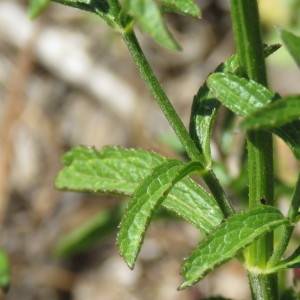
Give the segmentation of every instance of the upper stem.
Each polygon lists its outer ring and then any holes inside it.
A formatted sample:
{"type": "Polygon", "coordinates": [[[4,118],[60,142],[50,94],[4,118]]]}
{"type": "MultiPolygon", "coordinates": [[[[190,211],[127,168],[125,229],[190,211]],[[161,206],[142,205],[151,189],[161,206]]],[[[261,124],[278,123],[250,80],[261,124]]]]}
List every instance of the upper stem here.
{"type": "Polygon", "coordinates": [[[197,160],[201,162],[205,162],[202,156],[195,145],[181,120],[161,86],[155,75],[144,54],[142,50],[132,29],[128,29],[127,31],[123,33],[122,37],[130,52],[140,72],[141,76],[145,81],[148,87],[162,111],[166,117],[169,123],[175,132],[181,143],[188,155],[192,160],[197,160]]]}
{"type": "MultiPolygon", "coordinates": [[[[140,72],[141,76],[144,80],[168,121],[175,132],[182,145],[191,159],[201,162],[204,170],[207,166],[205,164],[205,160],[203,156],[199,151],[181,120],[160,84],[144,54],[132,29],[133,28],[128,28],[123,32],[122,36],[140,72]]],[[[212,170],[208,170],[203,178],[214,196],[223,213],[224,217],[228,217],[234,213],[233,208],[224,191],[212,170]]]]}

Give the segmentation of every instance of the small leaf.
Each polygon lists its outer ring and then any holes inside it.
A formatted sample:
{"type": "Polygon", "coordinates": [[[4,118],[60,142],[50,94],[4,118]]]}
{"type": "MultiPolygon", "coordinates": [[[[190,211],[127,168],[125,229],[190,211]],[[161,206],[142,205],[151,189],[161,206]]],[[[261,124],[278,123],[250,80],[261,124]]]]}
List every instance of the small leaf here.
{"type": "Polygon", "coordinates": [[[281,213],[277,208],[269,206],[264,206],[237,214],[227,219],[212,231],[188,257],[183,265],[182,272],[186,279],[179,288],[183,289],[196,283],[217,267],[231,259],[237,255],[239,251],[252,243],[257,239],[268,232],[283,224],[288,224],[289,222],[281,213]]]}
{"type": "Polygon", "coordinates": [[[207,83],[210,89],[217,98],[220,101],[231,110],[235,113],[245,117],[252,113],[257,109],[260,108],[273,101],[275,94],[265,87],[255,81],[251,80],[245,78],[230,74],[219,73],[215,73],[210,75],[207,81],[207,83]]]}
{"type": "Polygon", "coordinates": [[[149,224],[154,214],[164,199],[175,184],[177,182],[185,176],[192,172],[201,169],[203,165],[197,162],[192,162],[188,164],[184,164],[177,160],[168,160],[152,171],[150,175],[145,178],[135,192],[133,197],[129,203],[120,224],[120,229],[117,240],[121,255],[122,255],[130,268],[133,268],[139,251],[143,242],[149,224]]]}
{"type": "MultiPolygon", "coordinates": [[[[67,190],[79,192],[86,192],[110,194],[131,196],[140,184],[150,173],[152,169],[165,162],[166,158],[155,153],[137,149],[125,149],[118,147],[105,147],[99,152],[92,148],[80,147],[76,147],[64,155],[62,159],[64,166],[57,177],[55,183],[56,187],[62,190],[67,190]]],[[[207,233],[215,226],[219,224],[223,218],[223,216],[213,196],[190,178],[186,177],[176,184],[163,202],[163,206],[167,209],[173,212],[193,225],[201,231],[207,233]]]]}
{"type": "Polygon", "coordinates": [[[288,145],[296,158],[296,159],[300,160],[300,129],[299,131],[300,125],[300,121],[297,120],[290,123],[284,125],[278,128],[270,129],[270,131],[280,137],[288,145]]]}
{"type": "Polygon", "coordinates": [[[281,29],[280,31],[281,37],[288,50],[300,68],[300,37],[299,37],[284,29],[281,29]]]}
{"type": "Polygon", "coordinates": [[[264,130],[280,126],[293,121],[300,119],[300,95],[295,95],[293,96],[289,96],[281,99],[256,111],[252,114],[247,117],[240,125],[240,129],[247,129],[264,130]]]}
{"type": "Polygon", "coordinates": [[[29,15],[31,19],[33,19],[37,17],[48,5],[50,2],[50,0],[30,0],[29,5],[29,15]]]}
{"type": "Polygon", "coordinates": [[[201,12],[199,8],[194,2],[193,0],[161,0],[163,11],[168,12],[172,12],[188,16],[196,17],[200,18],[201,16],[201,12]]]}
{"type": "Polygon", "coordinates": [[[10,279],[9,262],[8,257],[4,251],[0,249],[0,287],[4,292],[8,292],[9,287],[10,283],[10,279]]]}
{"type": "Polygon", "coordinates": [[[55,246],[54,251],[54,255],[58,257],[64,257],[76,254],[83,251],[87,249],[97,242],[99,242],[110,234],[116,231],[118,225],[121,218],[119,210],[114,210],[110,211],[102,211],[98,213],[94,216],[90,218],[85,222],[81,225],[65,235],[61,237],[55,246]]]}
{"type": "Polygon", "coordinates": [[[290,268],[300,268],[300,247],[298,247],[289,257],[279,262],[276,266],[272,267],[272,271],[273,270],[276,272],[290,268]]]}
{"type": "Polygon", "coordinates": [[[125,12],[134,18],[138,23],[143,31],[149,35],[157,42],[163,46],[172,50],[179,50],[180,48],[171,35],[168,30],[164,23],[160,10],[155,2],[151,0],[124,0],[124,6],[125,12]]]}

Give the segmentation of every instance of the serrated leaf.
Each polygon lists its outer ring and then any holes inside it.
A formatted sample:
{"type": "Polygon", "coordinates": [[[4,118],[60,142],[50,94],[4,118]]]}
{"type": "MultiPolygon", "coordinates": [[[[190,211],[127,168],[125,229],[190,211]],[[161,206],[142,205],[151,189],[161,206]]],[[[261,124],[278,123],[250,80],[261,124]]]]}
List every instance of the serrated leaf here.
{"type": "Polygon", "coordinates": [[[98,242],[117,230],[117,226],[121,218],[119,210],[113,210],[111,211],[102,211],[98,213],[90,218],[85,222],[70,232],[61,237],[56,244],[54,250],[54,255],[58,257],[64,257],[76,254],[83,251],[87,249],[97,242],[98,242]]]}
{"type": "Polygon", "coordinates": [[[201,16],[201,12],[199,8],[194,2],[193,0],[161,0],[162,8],[165,12],[172,12],[188,16],[196,17],[200,18],[201,16]]]}
{"type": "MultiPolygon", "coordinates": [[[[257,110],[278,99],[278,95],[274,94],[268,89],[254,81],[243,78],[230,74],[214,73],[208,77],[208,85],[212,92],[213,92],[217,99],[234,112],[239,115],[246,117],[252,114],[257,110]]],[[[297,159],[300,160],[300,121],[296,120],[277,128],[270,129],[271,132],[277,135],[285,141],[290,148],[297,159]]]]}
{"type": "Polygon", "coordinates": [[[190,173],[197,170],[201,170],[202,164],[198,162],[191,162],[187,164],[184,164],[180,161],[171,159],[166,161],[154,169],[149,176],[146,177],[134,193],[133,197],[128,204],[126,211],[120,223],[120,229],[117,240],[121,255],[125,260],[130,268],[133,268],[138,254],[142,245],[147,229],[154,214],[175,183],[190,173]]]}
{"type": "Polygon", "coordinates": [[[50,0],[30,0],[29,5],[29,17],[32,19],[36,18],[48,5],[50,2],[50,0]]]}
{"type": "Polygon", "coordinates": [[[207,82],[208,86],[212,92],[217,98],[220,101],[231,110],[235,113],[245,117],[252,113],[257,109],[260,108],[273,101],[275,94],[265,87],[255,81],[251,80],[245,78],[230,74],[218,73],[214,73],[209,76],[207,82]]]}
{"type": "Polygon", "coordinates": [[[140,182],[141,179],[147,176],[150,170],[163,162],[165,158],[153,152],[149,152],[141,150],[128,149],[124,149],[116,147],[105,147],[99,152],[92,148],[84,147],[76,147],[62,156],[62,161],[65,167],[58,175],[55,182],[56,187],[60,189],[81,192],[103,193],[107,194],[126,195],[131,196],[134,191],[140,182]]]}
{"type": "Polygon", "coordinates": [[[179,50],[180,48],[168,30],[164,23],[163,17],[161,13],[159,8],[155,2],[151,0],[123,0],[125,12],[134,18],[138,23],[142,30],[150,36],[157,42],[163,46],[172,50],[179,50]]]}
{"type": "MultiPolygon", "coordinates": [[[[125,149],[118,147],[105,147],[99,152],[92,148],[80,147],[76,147],[63,156],[62,160],[64,167],[57,176],[55,184],[58,189],[80,192],[102,193],[109,194],[132,196],[134,192],[140,183],[150,173],[152,169],[163,163],[166,159],[158,154],[138,149],[125,149]]],[[[207,233],[215,226],[219,224],[223,218],[223,216],[213,197],[205,190],[191,179],[187,177],[176,184],[163,202],[163,206],[187,221],[192,224],[202,232],[207,233]]]]}
{"type": "Polygon", "coordinates": [[[185,280],[180,287],[181,290],[196,283],[205,277],[206,275],[217,267],[231,259],[237,255],[239,251],[243,249],[268,232],[283,224],[288,224],[289,222],[281,213],[277,208],[269,206],[264,206],[237,214],[227,219],[212,231],[188,257],[185,262],[182,268],[182,273],[185,277],[185,280]]]}
{"type": "Polygon", "coordinates": [[[9,288],[10,282],[10,273],[9,268],[10,270],[9,264],[9,260],[5,252],[1,249],[0,250],[0,288],[5,292],[7,292],[9,288]]]}
{"type": "Polygon", "coordinates": [[[284,29],[281,29],[280,31],[281,37],[288,50],[300,68],[300,37],[299,37],[288,31],[284,29]]]}
{"type": "MultiPolygon", "coordinates": [[[[210,148],[211,134],[216,115],[220,107],[220,103],[209,89],[205,82],[200,88],[193,100],[189,127],[189,131],[194,141],[196,141],[198,149],[202,152],[208,164],[212,163],[211,162],[211,155],[210,148]]],[[[230,73],[239,74],[239,66],[237,57],[238,56],[234,55],[229,58],[223,63],[218,66],[214,72],[221,73],[230,73]]],[[[282,45],[276,44],[268,46],[264,46],[264,53],[265,57],[267,57],[279,49],[282,45]]]]}
{"type": "Polygon", "coordinates": [[[240,125],[240,129],[248,129],[263,130],[270,129],[275,127],[279,127],[287,123],[300,119],[300,95],[295,95],[293,96],[289,96],[281,99],[256,111],[252,114],[247,117],[240,125]]]}

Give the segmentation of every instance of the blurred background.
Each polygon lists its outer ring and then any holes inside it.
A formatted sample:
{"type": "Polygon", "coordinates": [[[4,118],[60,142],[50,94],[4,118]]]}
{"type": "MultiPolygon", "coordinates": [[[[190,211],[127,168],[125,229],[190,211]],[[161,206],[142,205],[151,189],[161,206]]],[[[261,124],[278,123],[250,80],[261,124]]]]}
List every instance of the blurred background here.
{"type": "MultiPolygon", "coordinates": [[[[53,300],[122,299],[126,300],[153,299],[192,300],[219,294],[236,299],[250,299],[245,272],[235,260],[222,267],[193,288],[180,292],[176,290],[183,278],[179,275],[181,261],[197,243],[200,236],[196,229],[182,221],[160,216],[151,226],[134,271],[130,271],[119,255],[115,243],[117,220],[103,221],[106,215],[115,212],[124,200],[120,198],[60,192],[54,188],[54,179],[62,166],[60,160],[63,153],[77,145],[93,146],[98,149],[108,144],[149,149],[170,157],[184,157],[183,151],[158,107],[145,87],[120,37],[95,15],[53,3],[34,21],[29,20],[27,12],[28,1],[0,0],[0,223],[1,227],[0,244],[7,253],[11,263],[11,286],[9,292],[0,299],[18,300],[49,299],[53,300]],[[79,246],[68,245],[68,233],[83,225],[83,233],[91,235],[91,239],[79,246]]],[[[192,99],[208,74],[234,52],[228,1],[196,0],[204,13],[201,20],[175,15],[167,15],[167,25],[183,49],[177,53],[162,48],[137,30],[142,47],[162,84],[184,122],[188,126],[192,99]]],[[[236,121],[230,121],[228,110],[221,110],[214,130],[212,148],[216,160],[215,169],[231,198],[242,208],[247,195],[247,184],[244,172],[244,133],[236,130],[236,121]]],[[[300,36],[300,0],[260,0],[264,42],[269,43],[281,42],[275,26],[284,26],[300,36]]],[[[281,49],[267,60],[270,86],[282,95],[299,92],[299,71],[285,50],[281,49]]],[[[281,159],[276,161],[277,199],[280,206],[285,210],[295,182],[298,165],[287,148],[277,139],[274,148],[281,159]]]]}

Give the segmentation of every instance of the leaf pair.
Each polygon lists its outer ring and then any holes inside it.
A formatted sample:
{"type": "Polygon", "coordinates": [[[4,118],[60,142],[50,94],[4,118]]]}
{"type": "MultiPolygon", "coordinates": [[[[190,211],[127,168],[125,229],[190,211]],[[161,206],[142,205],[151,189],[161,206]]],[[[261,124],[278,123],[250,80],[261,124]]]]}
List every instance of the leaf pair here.
{"type": "MultiPolygon", "coordinates": [[[[56,187],[63,190],[70,190],[78,192],[86,192],[111,194],[136,197],[134,201],[142,201],[140,198],[150,202],[151,200],[159,204],[154,204],[154,211],[160,203],[166,208],[193,225],[202,232],[207,233],[222,221],[223,216],[212,195],[210,194],[189,177],[181,177],[200,166],[195,162],[186,165],[179,161],[167,159],[155,153],[137,149],[125,149],[118,147],[105,147],[99,153],[92,148],[80,147],[76,147],[64,155],[62,160],[64,167],[56,178],[56,187]],[[144,193],[147,189],[146,184],[154,184],[153,197],[150,192],[144,193]],[[162,178],[158,175],[159,171],[163,169],[162,178]],[[156,189],[162,192],[162,195],[155,193],[156,189]],[[165,173],[168,177],[164,178],[165,173]]],[[[141,207],[142,212],[151,215],[153,208],[145,207],[141,207]]]]}
{"type": "Polygon", "coordinates": [[[216,97],[221,102],[236,114],[246,117],[245,121],[241,123],[241,128],[252,129],[267,129],[282,138],[289,146],[297,159],[300,159],[300,99],[300,95],[291,96],[277,100],[279,96],[273,93],[265,87],[252,80],[250,80],[230,74],[215,73],[209,76],[207,83],[211,91],[216,97]]]}
{"type": "MultiPolygon", "coordinates": [[[[201,87],[198,92],[194,98],[192,106],[189,128],[190,133],[193,139],[196,143],[199,150],[204,156],[206,160],[206,164],[209,165],[211,164],[211,154],[210,147],[211,135],[216,116],[221,104],[220,99],[217,99],[216,95],[210,90],[206,81],[201,87]]],[[[241,75],[237,55],[233,55],[223,63],[218,66],[214,72],[213,75],[216,73],[229,73],[237,75],[241,75]]],[[[270,46],[266,46],[264,49],[264,54],[266,58],[280,48],[281,45],[275,44],[270,46]]]]}

